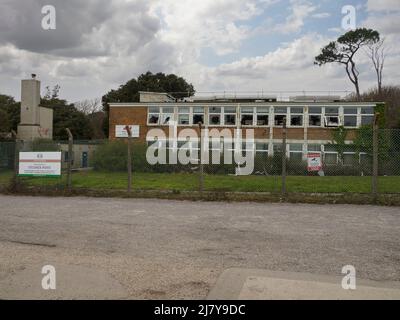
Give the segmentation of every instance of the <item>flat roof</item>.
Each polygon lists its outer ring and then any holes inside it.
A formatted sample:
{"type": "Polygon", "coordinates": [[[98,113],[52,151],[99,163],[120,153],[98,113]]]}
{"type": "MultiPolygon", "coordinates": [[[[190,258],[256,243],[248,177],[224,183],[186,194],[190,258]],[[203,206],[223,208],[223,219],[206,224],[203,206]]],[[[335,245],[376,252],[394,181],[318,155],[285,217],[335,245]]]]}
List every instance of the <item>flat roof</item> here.
{"type": "Polygon", "coordinates": [[[156,106],[173,107],[177,106],[182,107],[189,106],[230,106],[234,105],[247,106],[270,106],[335,106],[374,106],[384,102],[350,102],[346,101],[338,102],[301,102],[292,101],[288,102],[247,102],[243,103],[237,102],[212,102],[208,103],[202,102],[147,102],[123,103],[109,103],[109,107],[151,107],[156,106]]]}

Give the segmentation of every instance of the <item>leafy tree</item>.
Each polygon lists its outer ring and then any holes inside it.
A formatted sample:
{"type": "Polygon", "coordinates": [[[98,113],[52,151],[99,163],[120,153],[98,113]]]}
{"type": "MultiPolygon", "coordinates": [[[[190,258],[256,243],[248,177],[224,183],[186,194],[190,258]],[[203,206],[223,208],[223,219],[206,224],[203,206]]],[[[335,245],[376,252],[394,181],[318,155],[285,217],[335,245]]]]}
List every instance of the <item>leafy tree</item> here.
{"type": "Polygon", "coordinates": [[[108,124],[109,116],[108,118],[109,104],[111,102],[139,102],[140,97],[139,92],[140,91],[165,92],[170,94],[177,99],[193,95],[195,92],[193,85],[189,83],[183,78],[173,74],[155,73],[148,72],[141,75],[136,79],[135,78],[130,80],[116,90],[112,90],[102,97],[103,110],[106,114],[104,121],[104,130],[107,137],[108,135],[108,124]]]}
{"type": "Polygon", "coordinates": [[[51,108],[53,109],[53,135],[54,139],[64,140],[69,139],[65,129],[69,127],[75,139],[92,139],[92,128],[87,115],[80,111],[72,104],[70,104],[65,100],[58,98],[60,88],[57,84],[51,91],[47,86],[47,92],[41,100],[41,106],[51,108]]]}
{"type": "Polygon", "coordinates": [[[8,114],[5,110],[1,109],[0,110],[0,133],[10,132],[11,128],[10,120],[9,119],[8,114]]]}
{"type": "Polygon", "coordinates": [[[360,28],[358,29],[349,31],[340,37],[335,41],[331,42],[323,48],[321,53],[315,57],[315,64],[321,66],[328,63],[337,63],[345,65],[345,69],[348,77],[355,87],[357,98],[360,99],[359,76],[359,72],[356,66],[355,57],[357,53],[362,47],[374,44],[380,41],[380,37],[379,32],[371,29],[360,28]]]}
{"type": "Polygon", "coordinates": [[[13,97],[6,95],[0,94],[0,131],[7,132],[11,130],[17,130],[17,127],[20,121],[20,103],[15,101],[13,97]]]}

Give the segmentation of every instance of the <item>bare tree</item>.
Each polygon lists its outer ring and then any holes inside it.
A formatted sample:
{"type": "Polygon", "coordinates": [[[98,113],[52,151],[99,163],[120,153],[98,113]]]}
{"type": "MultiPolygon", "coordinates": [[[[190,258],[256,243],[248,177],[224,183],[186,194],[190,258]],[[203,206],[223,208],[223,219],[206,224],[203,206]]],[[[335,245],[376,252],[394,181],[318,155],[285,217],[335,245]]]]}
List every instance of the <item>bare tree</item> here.
{"type": "Polygon", "coordinates": [[[382,39],[376,43],[368,45],[368,49],[367,53],[373,63],[377,75],[378,89],[378,93],[381,95],[382,91],[383,70],[384,66],[386,49],[384,45],[385,39],[382,39]]]}
{"type": "Polygon", "coordinates": [[[84,100],[74,103],[75,107],[80,111],[86,114],[86,115],[90,115],[95,113],[99,111],[101,111],[102,106],[101,104],[101,100],[100,98],[97,98],[93,99],[88,99],[84,100]]]}
{"type": "Polygon", "coordinates": [[[88,120],[89,120],[92,131],[92,139],[104,139],[104,135],[103,126],[105,114],[102,110],[102,104],[100,98],[96,98],[94,99],[88,99],[84,100],[74,103],[75,108],[80,111],[86,115],[88,120]]]}

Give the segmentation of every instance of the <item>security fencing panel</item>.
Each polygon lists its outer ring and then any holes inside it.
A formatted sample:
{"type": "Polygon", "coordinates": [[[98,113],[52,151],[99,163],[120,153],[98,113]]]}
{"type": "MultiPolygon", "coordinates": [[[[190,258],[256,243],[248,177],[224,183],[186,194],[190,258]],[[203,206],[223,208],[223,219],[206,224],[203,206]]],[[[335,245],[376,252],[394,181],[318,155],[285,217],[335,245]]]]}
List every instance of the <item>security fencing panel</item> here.
{"type": "MultiPolygon", "coordinates": [[[[149,190],[179,192],[204,191],[214,193],[223,192],[260,193],[283,193],[282,183],[285,182],[287,193],[350,194],[373,194],[374,152],[376,152],[377,175],[375,189],[378,194],[400,194],[400,129],[380,129],[377,133],[375,147],[373,131],[368,125],[357,131],[352,140],[336,138],[331,141],[304,141],[288,139],[285,145],[283,140],[231,139],[220,137],[216,139],[205,139],[200,146],[200,139],[173,140],[157,140],[144,142],[134,139],[131,147],[132,191],[149,190]],[[282,179],[282,172],[286,172],[286,178],[282,179]]],[[[19,185],[32,189],[39,188],[49,190],[67,190],[67,167],[70,160],[72,169],[71,179],[72,189],[79,193],[80,190],[126,191],[128,182],[128,151],[126,137],[117,140],[86,141],[74,140],[71,154],[67,141],[55,141],[41,140],[28,142],[16,141],[0,141],[0,189],[12,184],[16,172],[19,173],[20,152],[32,153],[38,156],[46,156],[40,161],[54,164],[57,160],[61,168],[61,176],[34,176],[16,175],[19,185]],[[48,153],[59,153],[60,158],[47,160],[48,153]]],[[[27,159],[25,153],[24,165],[32,159],[27,159]]]]}
{"type": "Polygon", "coordinates": [[[15,141],[0,141],[0,190],[8,187],[12,182],[15,163],[15,141]]]}

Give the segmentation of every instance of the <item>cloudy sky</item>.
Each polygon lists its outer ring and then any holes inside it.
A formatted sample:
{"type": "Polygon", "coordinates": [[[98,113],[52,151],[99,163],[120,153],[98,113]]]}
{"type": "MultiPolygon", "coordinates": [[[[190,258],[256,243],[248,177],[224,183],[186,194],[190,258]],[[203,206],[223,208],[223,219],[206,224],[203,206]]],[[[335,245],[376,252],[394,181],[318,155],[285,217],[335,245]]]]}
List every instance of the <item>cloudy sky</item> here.
{"type": "MultiPolygon", "coordinates": [[[[20,79],[29,77],[31,73],[37,73],[42,83],[42,88],[59,84],[61,88],[61,96],[72,102],[101,96],[109,90],[146,71],[172,73],[181,75],[194,84],[197,91],[225,91],[352,90],[352,86],[347,80],[342,66],[333,65],[320,68],[312,64],[321,47],[345,32],[342,28],[342,6],[352,5],[356,8],[357,27],[369,27],[377,30],[386,38],[387,58],[384,83],[389,84],[399,84],[400,74],[400,0],[200,0],[0,0],[0,93],[9,94],[20,100],[20,79]],[[56,30],[46,30],[42,29],[42,7],[49,4],[56,8],[56,30]]],[[[358,56],[362,90],[375,85],[375,77],[367,57],[363,55],[358,56]]]]}

